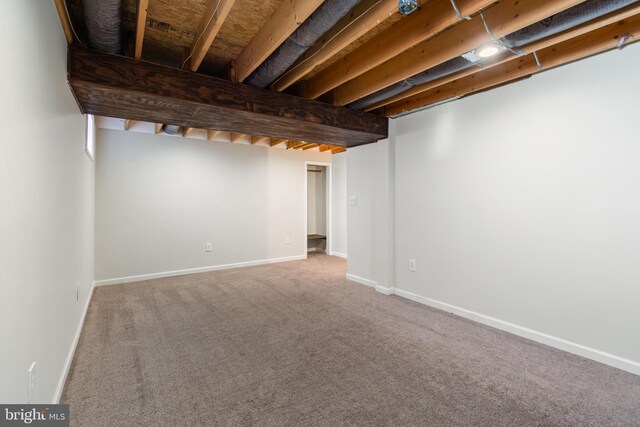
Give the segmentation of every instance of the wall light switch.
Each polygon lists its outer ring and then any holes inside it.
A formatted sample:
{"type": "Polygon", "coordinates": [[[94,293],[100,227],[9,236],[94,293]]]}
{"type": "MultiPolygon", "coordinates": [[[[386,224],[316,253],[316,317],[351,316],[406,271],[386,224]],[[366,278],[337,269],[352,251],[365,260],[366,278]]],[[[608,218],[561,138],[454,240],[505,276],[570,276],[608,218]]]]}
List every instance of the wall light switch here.
{"type": "Polygon", "coordinates": [[[409,259],[409,270],[413,272],[417,271],[416,270],[416,260],[414,259],[409,259]]]}
{"type": "Polygon", "coordinates": [[[357,196],[350,196],[349,199],[349,205],[352,206],[357,206],[358,204],[358,200],[357,196]]]}
{"type": "Polygon", "coordinates": [[[207,242],[205,247],[205,251],[207,252],[211,252],[212,250],[212,244],[211,242],[207,242]]]}

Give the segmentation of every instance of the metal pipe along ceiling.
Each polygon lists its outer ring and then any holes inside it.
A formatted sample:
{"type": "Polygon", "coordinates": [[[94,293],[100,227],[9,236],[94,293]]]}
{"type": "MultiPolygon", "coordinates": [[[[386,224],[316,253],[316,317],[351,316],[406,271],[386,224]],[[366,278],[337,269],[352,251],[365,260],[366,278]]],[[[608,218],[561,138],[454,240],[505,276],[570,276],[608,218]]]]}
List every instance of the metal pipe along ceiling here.
{"type": "Polygon", "coordinates": [[[246,79],[245,83],[258,87],[265,88],[286,72],[293,64],[329,30],[361,0],[327,0],[295,31],[246,79]]]}
{"type": "MultiPolygon", "coordinates": [[[[580,4],[508,35],[500,39],[505,45],[515,49],[554,35],[610,13],[637,2],[640,0],[588,0],[580,4]]],[[[426,83],[476,65],[460,57],[458,57],[444,63],[388,87],[351,103],[347,107],[354,109],[361,109],[377,103],[403,92],[414,86],[426,83]]]]}
{"type": "Polygon", "coordinates": [[[102,51],[112,53],[122,53],[121,29],[122,15],[122,0],[82,0],[83,7],[87,30],[89,46],[102,51]]]}

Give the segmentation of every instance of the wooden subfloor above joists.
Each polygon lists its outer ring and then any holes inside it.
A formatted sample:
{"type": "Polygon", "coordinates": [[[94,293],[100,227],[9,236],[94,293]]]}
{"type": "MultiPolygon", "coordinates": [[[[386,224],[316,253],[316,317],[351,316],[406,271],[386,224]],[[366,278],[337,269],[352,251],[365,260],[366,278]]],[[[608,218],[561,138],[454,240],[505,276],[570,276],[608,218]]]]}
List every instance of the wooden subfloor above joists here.
{"type": "Polygon", "coordinates": [[[388,136],[388,122],[386,118],[375,115],[250,86],[111,54],[104,53],[77,46],[69,46],[68,61],[68,81],[83,113],[158,123],[169,123],[189,128],[213,129],[237,133],[347,147],[375,142],[388,136]]]}

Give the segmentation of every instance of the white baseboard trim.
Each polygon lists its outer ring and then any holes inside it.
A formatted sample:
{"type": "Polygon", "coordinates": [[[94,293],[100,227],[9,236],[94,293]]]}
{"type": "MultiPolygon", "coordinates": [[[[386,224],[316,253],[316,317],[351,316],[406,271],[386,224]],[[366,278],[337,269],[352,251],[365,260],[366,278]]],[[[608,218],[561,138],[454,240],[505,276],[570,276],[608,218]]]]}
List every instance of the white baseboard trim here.
{"type": "Polygon", "coordinates": [[[377,282],[351,274],[346,274],[346,279],[351,281],[371,287],[375,288],[377,286],[377,282]]]}
{"type": "Polygon", "coordinates": [[[94,280],[90,289],[89,294],[74,337],[60,377],[53,398],[53,404],[58,404],[60,401],[64,387],[75,353],[85,321],[85,320],[96,283],[94,280]]]}
{"type": "Polygon", "coordinates": [[[203,267],[154,273],[109,279],[101,280],[95,282],[96,286],[114,285],[154,279],[178,276],[229,269],[255,266],[276,263],[299,260],[307,259],[307,253],[303,255],[299,255],[287,257],[269,259],[243,262],[203,267]]]}
{"type": "Polygon", "coordinates": [[[342,258],[347,259],[347,255],[346,253],[336,252],[332,252],[330,255],[342,258]]]}
{"type": "Polygon", "coordinates": [[[384,286],[377,285],[375,288],[376,291],[385,295],[390,295],[394,294],[394,288],[382,287],[384,286]]]}
{"type": "Polygon", "coordinates": [[[391,293],[431,307],[439,309],[465,318],[486,325],[571,353],[639,375],[640,375],[640,363],[569,341],[491,317],[446,303],[422,296],[396,288],[392,288],[391,293]]]}

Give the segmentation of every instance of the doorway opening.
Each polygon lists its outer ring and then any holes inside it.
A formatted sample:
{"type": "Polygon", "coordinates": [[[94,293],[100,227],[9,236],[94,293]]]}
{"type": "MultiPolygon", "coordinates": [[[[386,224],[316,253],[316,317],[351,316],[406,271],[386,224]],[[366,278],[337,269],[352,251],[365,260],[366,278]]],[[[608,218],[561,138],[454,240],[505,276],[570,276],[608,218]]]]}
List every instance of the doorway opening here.
{"type": "Polygon", "coordinates": [[[307,243],[307,254],[316,253],[322,253],[331,254],[330,248],[331,226],[331,180],[330,165],[325,164],[308,162],[306,165],[306,186],[307,198],[306,221],[307,243]]]}

